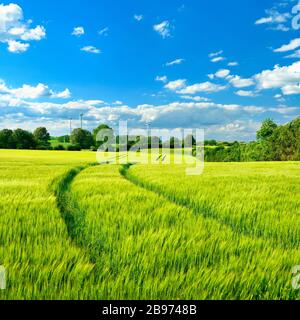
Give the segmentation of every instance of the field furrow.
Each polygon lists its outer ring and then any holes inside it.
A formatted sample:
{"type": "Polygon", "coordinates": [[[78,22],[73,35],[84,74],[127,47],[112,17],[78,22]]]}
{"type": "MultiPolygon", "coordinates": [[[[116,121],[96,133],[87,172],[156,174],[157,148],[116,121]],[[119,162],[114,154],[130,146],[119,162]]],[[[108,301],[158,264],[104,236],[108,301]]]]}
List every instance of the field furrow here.
{"type": "Polygon", "coordinates": [[[230,299],[280,299],[297,298],[297,292],[291,288],[291,269],[300,259],[299,250],[286,250],[269,246],[265,240],[248,237],[236,233],[226,226],[212,219],[197,215],[193,211],[171,202],[163,197],[135,185],[120,176],[118,166],[109,165],[90,168],[81,172],[72,182],[72,195],[78,202],[79,209],[86,214],[84,240],[88,245],[87,250],[95,263],[97,288],[94,289],[100,299],[230,299]]]}
{"type": "Polygon", "coordinates": [[[197,214],[202,214],[206,217],[211,217],[228,226],[238,233],[268,240],[275,245],[287,249],[299,249],[300,243],[300,186],[299,182],[300,176],[300,163],[281,163],[215,164],[207,164],[204,174],[199,176],[186,176],[184,166],[164,166],[160,165],[150,166],[136,165],[124,171],[126,178],[139,185],[165,196],[170,200],[189,208],[197,214]]]}

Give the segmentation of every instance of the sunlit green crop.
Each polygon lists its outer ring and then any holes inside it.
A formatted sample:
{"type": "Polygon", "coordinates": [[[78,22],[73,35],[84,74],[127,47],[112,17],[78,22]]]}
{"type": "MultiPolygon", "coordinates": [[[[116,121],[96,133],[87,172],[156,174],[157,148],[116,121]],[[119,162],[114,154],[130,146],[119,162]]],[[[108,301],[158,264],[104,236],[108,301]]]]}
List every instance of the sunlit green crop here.
{"type": "Polygon", "coordinates": [[[96,165],[96,154],[91,152],[0,151],[0,264],[7,269],[7,289],[0,291],[0,299],[300,299],[300,292],[292,288],[292,267],[300,264],[299,234],[300,226],[300,163],[249,163],[207,164],[201,176],[186,176],[185,166],[160,164],[127,166],[106,164],[96,165]]]}

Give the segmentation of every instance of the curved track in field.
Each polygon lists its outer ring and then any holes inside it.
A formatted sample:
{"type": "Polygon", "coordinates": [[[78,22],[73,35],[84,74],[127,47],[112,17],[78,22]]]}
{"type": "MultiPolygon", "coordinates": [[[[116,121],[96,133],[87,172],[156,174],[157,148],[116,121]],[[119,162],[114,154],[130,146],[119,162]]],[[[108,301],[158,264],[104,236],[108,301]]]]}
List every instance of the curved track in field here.
{"type": "MultiPolygon", "coordinates": [[[[150,207],[146,207],[145,212],[153,213],[155,208],[159,206],[155,200],[159,197],[163,203],[168,202],[173,209],[169,212],[173,212],[174,203],[181,210],[189,213],[188,217],[194,220],[192,224],[198,230],[198,221],[205,220],[204,229],[208,229],[207,233],[200,233],[197,238],[198,233],[193,234],[189,232],[190,228],[175,229],[180,232],[173,232],[174,237],[183,232],[188,238],[182,242],[187,247],[182,250],[178,244],[180,255],[176,258],[177,251],[170,255],[171,258],[166,265],[162,264],[173,276],[180,269],[183,275],[182,284],[184,284],[187,270],[192,266],[186,262],[190,260],[196,271],[201,266],[204,272],[209,272],[207,284],[208,288],[210,283],[210,273],[212,267],[217,268],[221,266],[224,261],[232,262],[232,256],[234,262],[231,267],[223,272],[230,274],[235,271],[237,282],[233,284],[231,288],[228,292],[232,292],[235,285],[239,286],[240,276],[244,279],[240,273],[240,269],[244,267],[248,268],[249,272],[253,272],[250,261],[248,257],[248,247],[236,247],[236,238],[244,237],[245,243],[249,244],[252,251],[253,248],[253,257],[258,260],[256,267],[261,271],[261,275],[260,279],[261,287],[258,286],[254,291],[258,298],[264,294],[266,279],[264,275],[265,269],[265,260],[260,261],[260,254],[266,252],[266,262],[274,251],[276,256],[282,257],[283,262],[279,265],[281,273],[283,267],[287,280],[290,273],[290,270],[285,270],[286,258],[285,250],[282,250],[282,245],[272,242],[272,239],[250,233],[246,230],[240,229],[228,222],[218,216],[217,212],[213,212],[208,208],[202,211],[198,208],[194,207],[186,201],[182,201],[176,198],[176,195],[169,194],[158,186],[142,180],[139,176],[130,171],[131,164],[127,164],[115,169],[115,176],[129,186],[129,188],[121,187],[115,184],[115,192],[122,190],[124,194],[122,199],[125,200],[133,194],[130,190],[139,189],[144,193],[144,198],[134,197],[132,199],[131,206],[137,204],[136,210],[129,206],[127,213],[128,216],[137,216],[132,213],[138,213],[143,210],[138,205],[138,201],[145,201],[150,198],[150,207]],[[227,241],[228,247],[234,249],[226,250],[219,245],[215,246],[216,241],[213,236],[211,241],[211,233],[210,228],[211,224],[221,226],[215,230],[222,232],[223,238],[216,231],[216,239],[227,241]],[[174,269],[168,269],[171,261],[175,261],[173,265],[174,269]],[[186,255],[186,248],[190,249],[191,256],[186,255]],[[195,252],[198,248],[195,244],[198,244],[197,239],[199,240],[199,251],[195,252]],[[190,244],[189,239],[195,241],[193,246],[190,244]],[[205,245],[201,247],[201,241],[205,241],[205,245]],[[207,259],[207,249],[211,253],[207,259]],[[206,240],[211,245],[208,249],[206,240]],[[244,257],[245,263],[239,261],[244,257]],[[151,202],[151,193],[153,197],[151,202]],[[262,243],[264,247],[260,247],[262,243]],[[193,259],[194,254],[196,258],[193,259]]],[[[121,293],[120,298],[140,298],[138,293],[129,289],[136,286],[136,279],[142,279],[145,272],[142,262],[146,252],[152,252],[157,244],[157,240],[150,242],[150,247],[145,245],[141,239],[142,246],[135,246],[134,244],[138,234],[141,235],[148,225],[142,226],[139,234],[135,227],[143,224],[145,216],[141,215],[140,220],[128,220],[129,229],[124,231],[119,227],[127,221],[125,220],[117,220],[115,227],[115,235],[109,228],[107,235],[110,235],[113,245],[119,234],[126,236],[131,246],[123,252],[122,239],[120,236],[120,241],[112,249],[110,242],[106,243],[99,242],[99,234],[91,232],[91,222],[101,221],[101,216],[94,215],[95,220],[89,220],[92,214],[98,211],[92,206],[90,208],[82,206],[81,195],[85,196],[88,202],[92,194],[86,194],[90,186],[88,183],[85,189],[77,188],[86,184],[86,176],[84,170],[99,164],[92,164],[90,165],[77,167],[70,170],[54,182],[52,186],[57,200],[57,204],[68,231],[69,236],[77,247],[83,250],[87,256],[92,266],[90,277],[88,282],[98,295],[111,298],[110,293],[111,288],[118,282],[124,284],[125,280],[132,285],[121,293]],[[148,251],[140,252],[144,245],[148,251]],[[134,256],[136,259],[133,267],[132,267],[134,256]],[[104,281],[104,286],[98,285],[104,281]],[[128,237],[127,230],[132,237],[128,237]],[[122,260],[123,265],[117,263],[122,260]],[[85,177],[77,177],[82,174],[85,177]],[[140,261],[139,259],[140,254],[142,256],[140,261]],[[121,257],[117,260],[115,257],[121,257]],[[127,268],[131,271],[128,273],[127,268]],[[141,278],[137,278],[138,274],[141,278]]],[[[158,280],[156,272],[157,257],[164,258],[164,254],[157,250],[152,259],[148,260],[145,268],[149,274],[153,273],[158,280]],[[152,266],[151,261],[155,263],[152,266]]],[[[116,213],[120,211],[120,207],[116,206],[111,208],[107,207],[111,201],[117,200],[109,195],[107,201],[103,207],[103,211],[108,211],[114,209],[116,213]]],[[[150,278],[145,277],[150,285],[146,288],[151,288],[149,292],[146,291],[139,294],[146,294],[142,298],[148,298],[153,286],[153,279],[149,280],[150,278]]],[[[96,184],[103,185],[103,183],[98,177],[103,175],[100,167],[94,170],[98,172],[95,179],[96,184]]],[[[166,246],[165,254],[172,252],[174,246],[172,242],[170,249],[166,246]]],[[[189,276],[196,279],[197,272],[194,274],[190,271],[189,276]]],[[[222,289],[215,297],[223,297],[222,289]]],[[[172,297],[177,297],[177,292],[175,291],[170,293],[172,297]]],[[[106,188],[104,183],[104,188],[108,195],[112,190],[106,188]]],[[[99,230],[103,230],[102,221],[98,226],[99,230]]],[[[111,219],[115,221],[116,219],[115,215],[111,213],[111,219]]],[[[96,190],[96,194],[101,200],[101,194],[96,190]]],[[[113,297],[118,297],[119,287],[113,297]]],[[[165,216],[164,205],[161,215],[165,216]]],[[[252,292],[250,284],[247,293],[252,292]]],[[[145,243],[149,243],[149,238],[147,237],[145,243]]],[[[158,285],[156,294],[160,293],[158,285]]],[[[181,243],[181,237],[178,241],[174,243],[181,243]]],[[[176,214],[173,216],[181,221],[176,214]]],[[[244,286],[240,286],[241,290],[244,290],[244,286]]],[[[268,268],[274,267],[271,263],[268,268]]],[[[193,293],[196,298],[198,293],[193,293]]],[[[278,292],[273,293],[277,297],[278,292]]],[[[176,281],[171,277],[171,281],[176,281]]],[[[158,298],[154,294],[153,298],[158,298]]],[[[150,232],[152,226],[150,223],[150,232]]],[[[255,277],[255,283],[258,281],[255,277]]],[[[109,218],[106,222],[110,222],[109,218]]],[[[164,236],[160,239],[164,240],[164,236]]],[[[280,281],[278,285],[280,289],[280,281]]]]}
{"type": "MultiPolygon", "coordinates": [[[[62,176],[55,180],[52,184],[56,198],[57,206],[65,223],[70,237],[75,244],[76,245],[86,250],[85,235],[85,213],[80,211],[79,207],[76,200],[72,196],[72,192],[71,187],[74,180],[81,172],[90,167],[98,165],[98,163],[94,163],[83,166],[76,167],[72,169],[67,172],[62,176]]],[[[90,261],[93,263],[95,261],[90,261]]]]}
{"type": "Polygon", "coordinates": [[[205,218],[211,219],[229,228],[236,234],[243,235],[255,239],[261,239],[268,242],[269,245],[275,248],[288,249],[294,249],[284,243],[276,242],[271,238],[262,233],[258,235],[251,230],[246,228],[241,229],[237,227],[234,223],[223,218],[216,212],[209,207],[206,206],[196,207],[188,200],[177,198],[175,194],[171,194],[165,191],[160,187],[150,182],[144,181],[137,176],[130,173],[130,169],[134,164],[123,165],[120,169],[120,173],[125,179],[139,187],[154,193],[165,198],[167,200],[174,203],[179,206],[183,207],[192,211],[195,215],[201,214],[205,218]]]}
{"type": "MultiPolygon", "coordinates": [[[[83,240],[85,231],[85,213],[80,211],[76,200],[72,195],[71,185],[74,179],[83,171],[89,167],[99,165],[98,163],[77,167],[72,169],[53,183],[54,187],[54,191],[57,201],[57,205],[66,224],[69,236],[78,246],[83,247],[88,244],[83,240]]],[[[267,241],[274,247],[286,249],[291,249],[286,244],[272,241],[272,238],[266,236],[262,233],[259,235],[248,229],[240,229],[233,223],[221,217],[214,211],[210,208],[206,206],[196,208],[187,200],[177,198],[176,195],[170,194],[161,188],[146,181],[141,180],[139,177],[130,173],[131,164],[120,166],[120,173],[123,178],[132,183],[138,187],[148,191],[153,192],[171,202],[177,205],[188,209],[198,215],[200,213],[205,218],[214,220],[230,228],[234,233],[239,234],[256,239],[262,239],[267,241]]]]}

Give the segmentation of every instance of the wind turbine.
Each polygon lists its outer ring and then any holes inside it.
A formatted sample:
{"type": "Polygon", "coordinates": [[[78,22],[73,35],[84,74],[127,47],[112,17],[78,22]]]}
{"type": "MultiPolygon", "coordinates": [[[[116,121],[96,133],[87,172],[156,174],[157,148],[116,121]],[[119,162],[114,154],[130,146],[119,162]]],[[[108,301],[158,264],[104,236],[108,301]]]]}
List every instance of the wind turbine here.
{"type": "Polygon", "coordinates": [[[84,113],[80,114],[81,122],[81,129],[83,129],[83,118],[84,114],[82,114],[84,113]]]}

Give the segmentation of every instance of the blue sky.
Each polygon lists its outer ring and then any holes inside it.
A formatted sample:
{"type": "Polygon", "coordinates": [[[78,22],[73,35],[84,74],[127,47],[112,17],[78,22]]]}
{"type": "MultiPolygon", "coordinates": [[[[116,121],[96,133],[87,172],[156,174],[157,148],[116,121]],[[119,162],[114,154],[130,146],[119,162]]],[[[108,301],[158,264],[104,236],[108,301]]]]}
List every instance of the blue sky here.
{"type": "Polygon", "coordinates": [[[264,118],[271,117],[279,123],[286,123],[300,114],[299,98],[300,92],[300,28],[298,16],[300,9],[296,0],[262,1],[244,0],[211,1],[183,0],[119,0],[51,1],[21,0],[14,3],[3,1],[0,8],[0,127],[32,129],[41,125],[46,126],[53,135],[68,133],[69,117],[73,118],[74,127],[79,125],[79,113],[85,113],[84,127],[90,130],[103,121],[115,127],[119,120],[127,120],[132,127],[144,127],[150,122],[152,127],[167,128],[205,128],[207,137],[225,140],[250,140],[255,138],[255,132],[264,118]]]}

